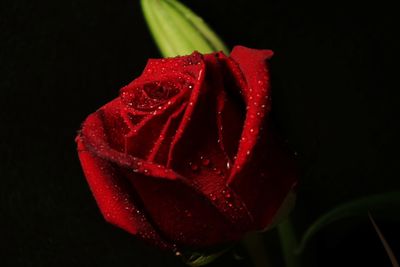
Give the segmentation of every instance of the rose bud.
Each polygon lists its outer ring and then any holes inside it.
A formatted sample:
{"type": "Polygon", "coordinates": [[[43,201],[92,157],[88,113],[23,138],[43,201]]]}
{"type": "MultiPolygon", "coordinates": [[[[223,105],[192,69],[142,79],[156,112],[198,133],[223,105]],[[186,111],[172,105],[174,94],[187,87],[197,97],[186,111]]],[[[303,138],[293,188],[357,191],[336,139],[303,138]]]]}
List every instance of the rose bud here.
{"type": "Polygon", "coordinates": [[[162,248],[171,249],[181,248],[198,249],[220,245],[241,239],[246,232],[267,229],[273,222],[283,203],[297,182],[297,178],[291,154],[287,152],[271,126],[269,115],[271,106],[270,80],[266,61],[274,54],[269,50],[259,50],[236,46],[229,57],[220,52],[202,55],[196,51],[190,55],[163,59],[150,59],[142,75],[120,90],[119,96],[90,115],[84,122],[76,139],[79,156],[85,175],[100,209],[107,221],[137,236],[162,248]]]}

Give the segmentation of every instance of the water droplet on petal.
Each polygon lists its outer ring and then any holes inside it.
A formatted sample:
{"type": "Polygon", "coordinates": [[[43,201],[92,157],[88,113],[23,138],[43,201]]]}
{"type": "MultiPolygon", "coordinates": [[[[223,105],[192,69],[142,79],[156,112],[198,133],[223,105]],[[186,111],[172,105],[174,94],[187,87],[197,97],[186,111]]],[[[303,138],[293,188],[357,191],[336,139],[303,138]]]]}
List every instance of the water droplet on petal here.
{"type": "Polygon", "coordinates": [[[210,160],[206,158],[203,158],[202,161],[202,165],[204,166],[208,166],[210,164],[210,160]]]}
{"type": "Polygon", "coordinates": [[[211,193],[209,195],[212,201],[215,201],[217,199],[215,195],[211,193]]]}
{"type": "Polygon", "coordinates": [[[197,171],[199,169],[198,165],[190,163],[192,171],[197,171]]]}
{"type": "Polygon", "coordinates": [[[185,210],[184,212],[187,217],[191,217],[192,215],[192,214],[189,210],[185,210]]]}
{"type": "Polygon", "coordinates": [[[221,175],[223,173],[219,168],[218,170],[215,166],[213,169],[213,170],[217,175],[221,175]]]}

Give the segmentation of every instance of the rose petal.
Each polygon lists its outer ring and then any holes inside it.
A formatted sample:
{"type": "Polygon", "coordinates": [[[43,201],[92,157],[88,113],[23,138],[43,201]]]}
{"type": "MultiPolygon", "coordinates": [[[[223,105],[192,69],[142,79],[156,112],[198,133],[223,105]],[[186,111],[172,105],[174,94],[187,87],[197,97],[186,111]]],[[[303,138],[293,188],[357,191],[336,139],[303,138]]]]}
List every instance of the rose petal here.
{"type": "MultiPolygon", "coordinates": [[[[124,136],[125,142],[125,152],[128,154],[145,159],[151,154],[155,143],[159,137],[165,127],[165,125],[170,117],[177,109],[181,109],[181,106],[187,104],[184,104],[186,96],[189,92],[189,88],[184,88],[177,96],[168,101],[165,106],[161,106],[157,109],[151,114],[147,115],[141,122],[136,125],[131,126],[131,131],[124,136]]],[[[123,110],[121,113],[125,118],[129,116],[129,111],[123,110]]]]}
{"type": "Polygon", "coordinates": [[[250,49],[243,47],[235,47],[231,55],[233,59],[239,66],[245,78],[247,86],[243,87],[243,92],[246,102],[247,112],[238,153],[231,176],[228,181],[230,186],[237,194],[241,196],[247,207],[253,216],[255,221],[255,228],[259,229],[264,228],[269,224],[288,193],[293,187],[297,181],[295,166],[290,155],[283,146],[281,141],[276,136],[273,129],[269,125],[267,116],[270,108],[270,90],[269,77],[266,60],[272,56],[272,52],[267,50],[260,50],[250,49]]]}
{"type": "Polygon", "coordinates": [[[163,248],[171,248],[171,244],[166,243],[156,232],[153,227],[149,224],[147,219],[141,208],[136,205],[133,198],[134,194],[132,186],[124,180],[112,165],[107,161],[95,156],[87,150],[81,138],[78,137],[77,140],[79,157],[86,177],[97,203],[105,219],[109,222],[118,226],[132,234],[139,235],[145,240],[163,248]]]}
{"type": "Polygon", "coordinates": [[[243,233],[238,227],[229,220],[210,202],[205,197],[202,192],[197,190],[191,184],[186,184],[182,181],[176,181],[153,179],[147,176],[140,176],[131,173],[127,173],[123,176],[130,180],[141,200],[149,215],[149,219],[166,240],[172,240],[178,247],[183,245],[187,248],[206,248],[213,245],[221,244],[238,239],[243,233]]]}
{"type": "Polygon", "coordinates": [[[266,60],[272,56],[272,51],[268,50],[262,50],[250,49],[240,46],[236,46],[232,51],[231,56],[238,64],[244,76],[247,85],[242,84],[242,91],[245,98],[247,112],[240,141],[239,148],[236,157],[237,157],[228,183],[230,183],[236,174],[246,163],[250,157],[254,146],[257,142],[257,138],[264,122],[266,115],[270,109],[270,92],[269,75],[266,64],[266,60]]]}
{"type": "Polygon", "coordinates": [[[202,63],[203,59],[201,54],[197,52],[193,52],[191,55],[183,56],[178,56],[173,58],[153,59],[149,59],[145,68],[141,76],[136,80],[143,79],[158,80],[161,76],[167,74],[169,75],[174,74],[178,75],[183,74],[191,75],[195,80],[198,79],[200,71],[198,70],[202,69],[202,63]]]}
{"type": "Polygon", "coordinates": [[[153,147],[150,154],[147,159],[148,161],[166,165],[168,160],[168,154],[171,143],[176,133],[176,129],[177,129],[181,120],[186,107],[187,107],[187,103],[185,103],[169,117],[162,130],[158,138],[154,143],[153,147]]]}
{"type": "Polygon", "coordinates": [[[103,122],[103,118],[104,110],[101,109],[96,112],[88,116],[88,117],[83,124],[81,131],[77,138],[84,144],[86,150],[90,151],[95,156],[108,161],[114,163],[122,168],[128,168],[133,172],[144,173],[153,177],[163,179],[168,179],[175,180],[179,178],[178,174],[164,166],[153,163],[118,151],[112,148],[109,144],[103,122]]]}

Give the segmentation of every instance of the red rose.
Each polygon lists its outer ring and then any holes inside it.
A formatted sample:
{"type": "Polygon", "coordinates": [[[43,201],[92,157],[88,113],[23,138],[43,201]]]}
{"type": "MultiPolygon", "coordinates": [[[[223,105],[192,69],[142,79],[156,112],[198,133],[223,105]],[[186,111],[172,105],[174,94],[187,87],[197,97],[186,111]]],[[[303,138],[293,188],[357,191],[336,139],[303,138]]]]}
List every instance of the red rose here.
{"type": "Polygon", "coordinates": [[[79,157],[86,177],[97,202],[106,220],[136,235],[161,247],[173,249],[177,246],[201,248],[240,239],[248,231],[264,229],[270,225],[282,203],[296,182],[296,177],[291,159],[284,151],[274,135],[268,117],[271,105],[269,76],[266,61],[274,54],[269,50],[258,50],[237,46],[228,58],[222,52],[203,55],[196,52],[188,56],[163,59],[150,59],[142,75],[121,90],[119,96],[89,116],[85,121],[77,138],[79,157]]]}

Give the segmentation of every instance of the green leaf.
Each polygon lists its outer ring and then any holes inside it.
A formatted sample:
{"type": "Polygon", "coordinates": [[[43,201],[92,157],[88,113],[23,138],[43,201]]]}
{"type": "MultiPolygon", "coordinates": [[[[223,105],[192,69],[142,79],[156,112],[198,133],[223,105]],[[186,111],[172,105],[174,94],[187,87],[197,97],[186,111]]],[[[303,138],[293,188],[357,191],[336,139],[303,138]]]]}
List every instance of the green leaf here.
{"type": "Polygon", "coordinates": [[[301,266],[300,261],[300,259],[295,251],[297,246],[297,241],[293,226],[291,221],[289,217],[287,219],[280,223],[277,227],[278,232],[280,239],[283,255],[284,256],[285,266],[290,267],[299,267],[301,266]]]}
{"type": "Polygon", "coordinates": [[[211,254],[193,252],[186,254],[182,254],[180,253],[176,255],[180,256],[184,263],[189,266],[194,267],[203,266],[208,264],[212,262],[222,255],[223,254],[231,248],[229,247],[227,248],[222,250],[211,254]]]}
{"type": "Polygon", "coordinates": [[[389,193],[381,194],[358,199],[341,205],[335,208],[322,216],[315,221],[306,231],[302,238],[299,246],[296,251],[297,253],[301,253],[305,248],[307,244],[313,236],[323,228],[332,223],[341,219],[345,218],[358,216],[363,215],[367,215],[370,210],[385,210],[390,209],[393,211],[397,211],[400,205],[400,192],[393,192],[389,193]]]}
{"type": "Polygon", "coordinates": [[[228,54],[228,50],[220,39],[202,19],[185,6],[176,0],[141,0],[142,10],[153,37],[161,53],[165,57],[171,57],[179,55],[185,55],[190,54],[195,50],[204,53],[208,53],[218,51],[223,51],[228,54]]]}

